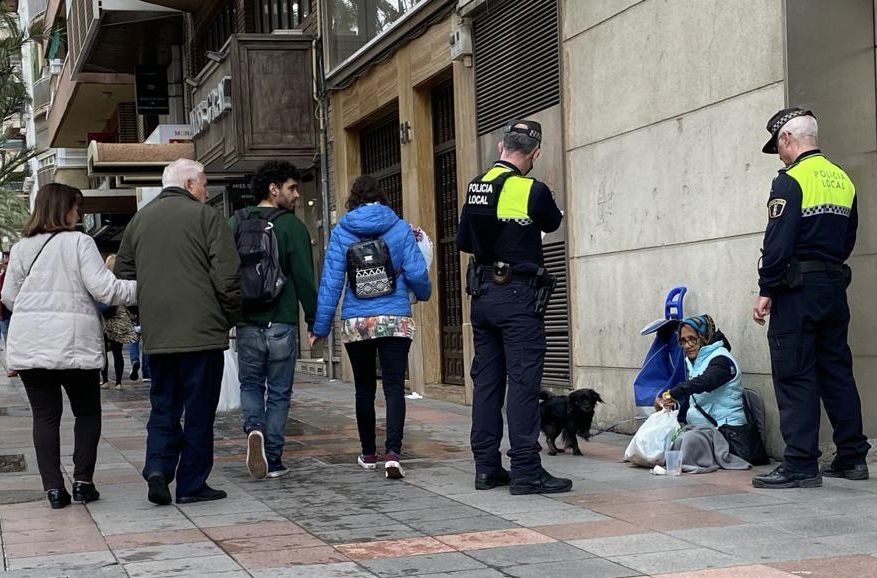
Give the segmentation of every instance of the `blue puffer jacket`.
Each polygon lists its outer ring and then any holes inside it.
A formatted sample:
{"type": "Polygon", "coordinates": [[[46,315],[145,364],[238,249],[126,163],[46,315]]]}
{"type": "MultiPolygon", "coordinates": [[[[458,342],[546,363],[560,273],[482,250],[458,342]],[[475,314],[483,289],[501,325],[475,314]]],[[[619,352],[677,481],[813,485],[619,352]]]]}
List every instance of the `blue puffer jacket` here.
{"type": "Polygon", "coordinates": [[[325,337],[330,331],[336,308],[343,288],[345,292],[341,315],[343,319],[381,315],[410,316],[412,312],[408,292],[410,288],[419,301],[429,300],[432,288],[425,262],[408,223],[398,217],[392,209],[384,205],[375,203],[360,206],[344,215],[332,231],[325,258],[318,298],[317,310],[313,331],[316,336],[325,337]],[[357,299],[346,282],[346,260],[348,247],[364,238],[371,238],[381,236],[388,246],[392,263],[398,274],[395,291],[391,294],[369,299],[357,299]]]}

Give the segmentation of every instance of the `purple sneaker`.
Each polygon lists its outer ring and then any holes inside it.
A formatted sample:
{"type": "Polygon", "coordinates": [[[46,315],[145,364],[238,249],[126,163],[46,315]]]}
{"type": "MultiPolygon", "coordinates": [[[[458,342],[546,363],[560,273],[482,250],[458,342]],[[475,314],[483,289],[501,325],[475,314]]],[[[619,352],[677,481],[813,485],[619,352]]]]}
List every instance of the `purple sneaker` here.
{"type": "Polygon", "coordinates": [[[385,454],[385,475],[387,479],[400,479],[404,477],[404,469],[402,468],[400,455],[392,451],[385,454]]]}
{"type": "Polygon", "coordinates": [[[358,465],[363,468],[368,470],[372,470],[376,468],[377,458],[375,454],[365,455],[358,455],[357,461],[358,465]]]}

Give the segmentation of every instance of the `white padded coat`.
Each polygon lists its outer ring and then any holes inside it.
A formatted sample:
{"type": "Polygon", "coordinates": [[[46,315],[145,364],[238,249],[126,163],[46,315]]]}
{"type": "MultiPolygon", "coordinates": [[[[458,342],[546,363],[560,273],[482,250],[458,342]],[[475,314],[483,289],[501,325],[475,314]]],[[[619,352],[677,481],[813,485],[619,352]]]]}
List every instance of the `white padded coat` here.
{"type": "Polygon", "coordinates": [[[7,341],[7,367],[11,370],[42,369],[100,369],[104,363],[104,342],[101,318],[96,303],[100,302],[110,305],[134,305],[136,301],[136,281],[120,280],[107,268],[93,239],[81,232],[69,231],[57,234],[46,246],[35,262],[36,255],[51,236],[46,233],[23,239],[13,246],[1,297],[4,304],[13,311],[7,341]],[[26,275],[32,263],[34,268],[26,275]]]}

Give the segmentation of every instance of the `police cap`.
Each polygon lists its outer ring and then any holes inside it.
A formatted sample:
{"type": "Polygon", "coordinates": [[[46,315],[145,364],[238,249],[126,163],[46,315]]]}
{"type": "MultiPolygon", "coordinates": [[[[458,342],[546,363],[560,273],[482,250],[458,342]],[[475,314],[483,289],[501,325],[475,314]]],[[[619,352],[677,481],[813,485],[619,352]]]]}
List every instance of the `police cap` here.
{"type": "Polygon", "coordinates": [[[771,136],[767,143],[763,147],[762,152],[768,154],[775,154],[778,152],[777,145],[777,139],[780,131],[791,119],[802,116],[816,116],[810,111],[796,107],[781,110],[774,114],[768,122],[766,127],[771,136]]]}
{"type": "Polygon", "coordinates": [[[515,133],[526,135],[537,140],[540,145],[542,140],[542,128],[540,123],[532,120],[515,120],[509,122],[504,129],[504,134],[515,133]],[[518,125],[525,125],[523,126],[516,126],[518,125]]]}

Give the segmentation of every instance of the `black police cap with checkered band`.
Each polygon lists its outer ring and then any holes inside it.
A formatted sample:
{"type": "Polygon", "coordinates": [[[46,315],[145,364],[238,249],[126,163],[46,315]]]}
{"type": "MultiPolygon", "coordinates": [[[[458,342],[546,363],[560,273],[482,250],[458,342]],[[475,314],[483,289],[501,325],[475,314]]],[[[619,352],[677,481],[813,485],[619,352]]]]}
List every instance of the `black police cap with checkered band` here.
{"type": "Polygon", "coordinates": [[[541,144],[542,136],[542,128],[540,123],[532,120],[522,120],[518,121],[512,121],[507,124],[504,130],[505,135],[512,132],[525,135],[535,139],[541,144]],[[517,125],[525,125],[523,126],[515,126],[517,125]]]}
{"type": "Polygon", "coordinates": [[[781,110],[773,115],[766,125],[766,127],[771,136],[768,142],[763,147],[762,152],[768,154],[774,154],[778,153],[777,144],[777,138],[782,127],[792,119],[801,116],[809,116],[816,117],[811,111],[795,107],[781,110]]]}

